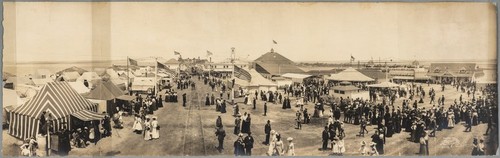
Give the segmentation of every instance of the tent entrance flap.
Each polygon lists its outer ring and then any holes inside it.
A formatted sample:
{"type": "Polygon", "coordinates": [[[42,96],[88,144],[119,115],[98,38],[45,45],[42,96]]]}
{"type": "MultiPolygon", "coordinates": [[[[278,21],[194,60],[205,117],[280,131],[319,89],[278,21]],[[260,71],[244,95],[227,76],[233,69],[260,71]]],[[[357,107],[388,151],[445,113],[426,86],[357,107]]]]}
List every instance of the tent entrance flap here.
{"type": "Polygon", "coordinates": [[[87,110],[83,110],[78,112],[77,112],[73,114],[70,114],[73,116],[83,121],[87,121],[100,120],[104,118],[104,115],[98,114],[94,112],[87,110]]]}

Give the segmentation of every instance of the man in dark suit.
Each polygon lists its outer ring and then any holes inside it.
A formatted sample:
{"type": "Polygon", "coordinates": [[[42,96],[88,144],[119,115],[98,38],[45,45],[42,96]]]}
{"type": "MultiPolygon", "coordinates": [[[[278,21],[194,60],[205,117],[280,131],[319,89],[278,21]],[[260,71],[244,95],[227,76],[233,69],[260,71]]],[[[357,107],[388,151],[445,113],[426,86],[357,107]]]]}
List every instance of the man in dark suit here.
{"type": "Polygon", "coordinates": [[[264,144],[268,145],[269,143],[271,129],[270,120],[268,120],[266,125],[265,126],[265,132],[266,136],[264,144]]]}
{"type": "Polygon", "coordinates": [[[247,134],[249,135],[244,138],[245,150],[245,155],[249,156],[253,155],[251,153],[253,152],[251,151],[253,147],[254,140],[252,136],[251,137],[251,132],[250,132],[247,134]]]}
{"type": "Polygon", "coordinates": [[[256,98],[253,98],[253,109],[256,109],[256,98]]]}
{"type": "Polygon", "coordinates": [[[185,93],[182,95],[183,99],[183,105],[185,108],[186,104],[186,93],[185,93]]]}
{"type": "Polygon", "coordinates": [[[219,145],[218,143],[218,146],[216,147],[220,153],[224,148],[223,149],[223,145],[224,139],[226,135],[225,130],[224,131],[223,126],[222,126],[218,128],[215,134],[216,134],[218,141],[219,145]]]}
{"type": "Polygon", "coordinates": [[[323,140],[322,149],[324,151],[328,150],[327,149],[329,137],[329,133],[328,128],[329,127],[325,126],[323,131],[322,134],[322,142],[323,140]]]}
{"type": "Polygon", "coordinates": [[[264,116],[268,115],[267,114],[267,103],[265,101],[264,106],[264,116]]]}

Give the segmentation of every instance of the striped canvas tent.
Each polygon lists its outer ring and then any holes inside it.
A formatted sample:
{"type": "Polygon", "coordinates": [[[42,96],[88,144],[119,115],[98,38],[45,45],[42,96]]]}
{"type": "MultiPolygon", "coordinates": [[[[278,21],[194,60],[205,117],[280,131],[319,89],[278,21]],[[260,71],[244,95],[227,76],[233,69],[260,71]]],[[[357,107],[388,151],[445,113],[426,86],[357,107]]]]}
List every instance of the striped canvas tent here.
{"type": "Polygon", "coordinates": [[[71,115],[83,121],[87,121],[100,120],[104,118],[105,116],[106,115],[99,114],[95,112],[88,110],[84,110],[77,112],[71,115]]]}
{"type": "MultiPolygon", "coordinates": [[[[62,124],[70,122],[70,115],[83,110],[89,110],[96,111],[96,105],[86,99],[79,94],[66,82],[51,82],[46,85],[32,98],[24,104],[18,107],[11,112],[10,118],[11,122],[9,126],[9,134],[10,134],[18,138],[24,139],[36,135],[41,127],[39,126],[40,118],[43,112],[46,112],[52,115],[52,119],[54,122],[53,130],[60,129],[62,124]]],[[[68,124],[68,129],[71,129],[71,125],[68,124]]]]}

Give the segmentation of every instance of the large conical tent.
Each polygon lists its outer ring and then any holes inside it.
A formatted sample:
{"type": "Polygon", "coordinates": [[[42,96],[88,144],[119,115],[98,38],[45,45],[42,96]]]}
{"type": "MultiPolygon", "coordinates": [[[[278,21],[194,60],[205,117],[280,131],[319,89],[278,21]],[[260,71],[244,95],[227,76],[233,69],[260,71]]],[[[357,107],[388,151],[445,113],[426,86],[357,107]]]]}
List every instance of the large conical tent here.
{"type": "Polygon", "coordinates": [[[366,82],[373,81],[375,80],[371,78],[354,69],[355,68],[348,68],[336,74],[332,74],[328,79],[334,81],[343,81],[360,82],[366,82]]]}
{"type": "Polygon", "coordinates": [[[111,115],[117,112],[116,109],[116,103],[113,101],[117,98],[125,94],[125,93],[110,81],[101,81],[96,84],[96,86],[87,94],[83,94],[85,97],[98,104],[97,108],[97,112],[101,113],[105,111],[106,112],[111,115]]]}
{"type": "Polygon", "coordinates": [[[289,59],[271,49],[271,51],[265,54],[254,60],[256,71],[260,73],[274,75],[279,75],[289,73],[304,73],[304,71],[295,65],[295,63],[289,59]]]}
{"type": "Polygon", "coordinates": [[[88,94],[84,94],[85,97],[90,99],[103,100],[111,100],[116,98],[122,95],[124,95],[124,92],[122,91],[117,87],[110,81],[101,81],[96,84],[96,85],[88,94]]]}
{"type": "MultiPolygon", "coordinates": [[[[66,82],[52,82],[46,84],[34,97],[21,106],[20,106],[13,110],[10,116],[9,134],[22,139],[34,136],[39,132],[39,121],[44,111],[51,115],[54,122],[53,129],[60,129],[63,123],[69,123],[69,116],[74,113],[84,110],[96,110],[96,106],[91,102],[79,94],[66,82]]],[[[70,123],[67,127],[71,130],[70,123]]]]}

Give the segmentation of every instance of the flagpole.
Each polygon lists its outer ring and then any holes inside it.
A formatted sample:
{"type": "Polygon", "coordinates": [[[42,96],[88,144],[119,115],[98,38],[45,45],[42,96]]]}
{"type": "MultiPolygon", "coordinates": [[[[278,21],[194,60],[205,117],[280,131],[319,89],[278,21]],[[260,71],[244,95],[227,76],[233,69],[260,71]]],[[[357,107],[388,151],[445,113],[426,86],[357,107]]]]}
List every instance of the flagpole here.
{"type": "Polygon", "coordinates": [[[158,85],[159,85],[157,80],[158,68],[158,64],[157,57],[155,57],[155,94],[154,92],[155,96],[157,96],[158,90],[158,85]]]}

